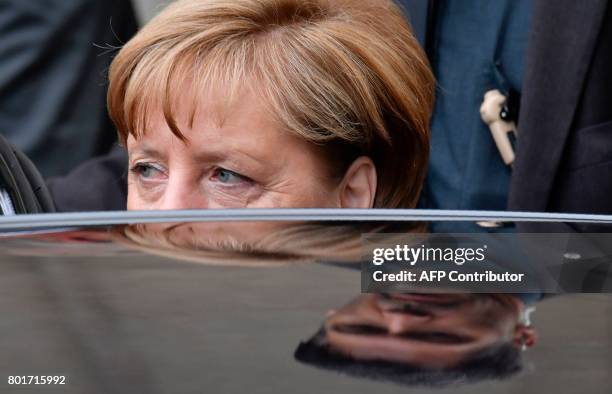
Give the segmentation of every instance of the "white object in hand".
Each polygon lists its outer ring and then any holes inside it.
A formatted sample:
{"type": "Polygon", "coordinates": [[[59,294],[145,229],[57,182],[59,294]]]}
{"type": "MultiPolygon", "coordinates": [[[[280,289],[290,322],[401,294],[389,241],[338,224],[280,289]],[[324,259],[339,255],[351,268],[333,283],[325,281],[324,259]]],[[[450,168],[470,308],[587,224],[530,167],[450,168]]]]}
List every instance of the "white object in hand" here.
{"type": "Polygon", "coordinates": [[[509,138],[509,133],[516,133],[516,124],[511,121],[506,121],[502,119],[500,113],[507,98],[498,90],[490,90],[484,95],[484,99],[480,109],[481,117],[483,121],[490,129],[493,138],[503,160],[505,164],[512,165],[515,159],[515,153],[509,138]]]}

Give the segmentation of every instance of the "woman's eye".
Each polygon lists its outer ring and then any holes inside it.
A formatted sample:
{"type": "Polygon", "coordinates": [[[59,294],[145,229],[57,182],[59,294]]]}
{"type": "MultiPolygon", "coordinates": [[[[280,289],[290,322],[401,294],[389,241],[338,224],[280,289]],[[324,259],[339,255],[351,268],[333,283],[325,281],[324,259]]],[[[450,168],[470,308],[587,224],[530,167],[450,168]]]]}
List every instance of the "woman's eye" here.
{"type": "Polygon", "coordinates": [[[227,184],[236,184],[244,182],[250,182],[250,179],[232,171],[221,168],[217,168],[214,173],[213,178],[222,183],[227,184]]]}
{"type": "Polygon", "coordinates": [[[159,175],[161,172],[159,169],[152,165],[147,163],[140,163],[135,165],[131,169],[131,171],[140,177],[144,179],[149,179],[159,175]]]}

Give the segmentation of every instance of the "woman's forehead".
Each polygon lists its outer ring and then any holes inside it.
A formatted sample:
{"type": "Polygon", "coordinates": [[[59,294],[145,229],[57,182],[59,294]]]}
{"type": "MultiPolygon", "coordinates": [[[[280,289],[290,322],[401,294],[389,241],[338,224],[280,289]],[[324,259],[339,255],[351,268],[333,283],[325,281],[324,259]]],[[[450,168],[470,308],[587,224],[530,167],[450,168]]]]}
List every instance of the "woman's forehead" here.
{"type": "Polygon", "coordinates": [[[283,128],[267,104],[265,98],[247,84],[235,88],[227,85],[222,85],[203,91],[197,92],[195,86],[186,80],[182,85],[181,94],[176,94],[165,103],[163,99],[151,97],[143,124],[143,129],[132,134],[133,139],[137,140],[154,132],[167,132],[172,134],[172,122],[178,128],[182,135],[189,139],[188,134],[194,131],[206,131],[210,135],[221,137],[231,130],[240,132],[236,136],[250,137],[256,131],[260,134],[272,131],[278,131],[283,128]]]}

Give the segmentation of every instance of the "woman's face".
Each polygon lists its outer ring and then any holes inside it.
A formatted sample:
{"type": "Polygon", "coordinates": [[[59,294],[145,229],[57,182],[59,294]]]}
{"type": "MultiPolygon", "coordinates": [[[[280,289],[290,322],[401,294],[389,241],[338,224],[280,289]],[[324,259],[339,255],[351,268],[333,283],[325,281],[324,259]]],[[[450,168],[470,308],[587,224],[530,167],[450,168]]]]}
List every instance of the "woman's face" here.
{"type": "Polygon", "coordinates": [[[131,136],[126,140],[129,155],[128,206],[129,210],[276,207],[342,207],[347,182],[333,179],[320,149],[282,129],[253,94],[244,93],[225,111],[219,111],[213,99],[201,100],[190,128],[189,102],[179,103],[180,108],[175,115],[179,128],[188,140],[182,141],[173,134],[165,121],[161,110],[154,112],[144,135],[137,139],[131,136]]]}

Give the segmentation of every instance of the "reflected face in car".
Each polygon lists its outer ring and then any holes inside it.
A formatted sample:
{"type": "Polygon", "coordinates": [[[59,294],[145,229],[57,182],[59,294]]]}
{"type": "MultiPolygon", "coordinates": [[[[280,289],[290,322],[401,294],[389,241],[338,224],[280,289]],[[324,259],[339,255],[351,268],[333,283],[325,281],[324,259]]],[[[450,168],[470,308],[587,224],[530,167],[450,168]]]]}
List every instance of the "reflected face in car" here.
{"type": "Polygon", "coordinates": [[[201,100],[191,122],[190,103],[184,102],[176,113],[178,125],[186,140],[182,141],[171,132],[161,110],[155,112],[145,133],[137,138],[130,135],[126,143],[129,155],[128,210],[171,209],[314,207],[371,207],[375,191],[375,172],[370,160],[362,157],[368,172],[364,181],[369,192],[360,194],[346,180],[334,178],[321,148],[282,129],[256,96],[246,91],[226,109],[219,111],[213,98],[201,100]]]}
{"type": "Polygon", "coordinates": [[[472,354],[491,345],[518,340],[522,329],[519,323],[520,302],[513,297],[500,295],[448,294],[366,294],[358,297],[339,310],[330,312],[325,322],[325,340],[332,350],[359,360],[380,360],[417,365],[427,368],[448,368],[459,364],[472,354]]]}

